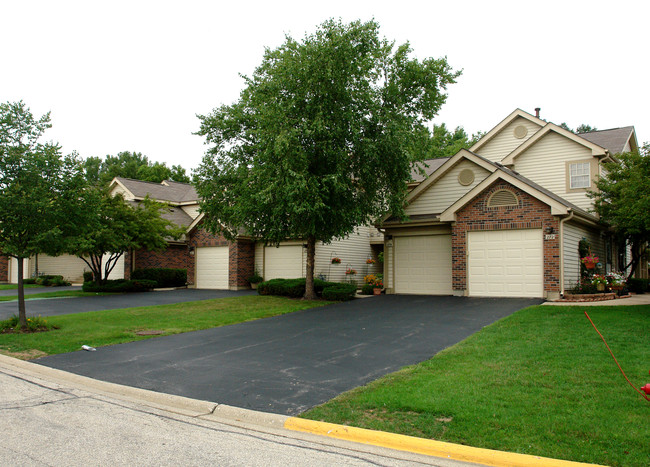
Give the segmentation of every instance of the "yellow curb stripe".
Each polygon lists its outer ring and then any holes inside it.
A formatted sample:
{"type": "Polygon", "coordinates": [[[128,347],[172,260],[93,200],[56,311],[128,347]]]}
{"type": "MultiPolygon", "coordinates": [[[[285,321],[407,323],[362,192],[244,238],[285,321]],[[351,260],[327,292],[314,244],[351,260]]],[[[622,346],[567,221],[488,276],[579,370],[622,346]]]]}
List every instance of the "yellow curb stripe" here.
{"type": "Polygon", "coordinates": [[[285,422],[284,427],[290,430],[310,433],[345,440],[383,447],[444,458],[493,466],[550,466],[581,466],[594,465],[523,454],[512,453],[461,445],[378,431],[334,424],[293,417],[289,417],[285,422]]]}

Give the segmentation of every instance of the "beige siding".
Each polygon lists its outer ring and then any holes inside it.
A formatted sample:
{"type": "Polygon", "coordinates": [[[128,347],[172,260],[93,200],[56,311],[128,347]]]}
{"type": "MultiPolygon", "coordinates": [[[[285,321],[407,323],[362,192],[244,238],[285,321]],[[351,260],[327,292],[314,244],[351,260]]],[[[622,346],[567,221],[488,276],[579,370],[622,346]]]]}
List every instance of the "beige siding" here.
{"type": "Polygon", "coordinates": [[[370,245],[370,233],[378,233],[376,229],[366,226],[356,228],[354,232],[344,239],[334,241],[329,244],[318,243],[316,247],[315,268],[315,276],[325,276],[329,281],[342,282],[347,279],[345,272],[348,267],[358,272],[351,278],[359,284],[363,284],[363,277],[368,274],[381,272],[381,264],[369,265],[365,262],[369,259],[377,259],[370,245]],[[332,264],[330,259],[335,256],[341,259],[341,264],[332,264]]]}
{"type": "Polygon", "coordinates": [[[266,280],[263,276],[264,266],[264,246],[263,242],[256,242],[255,247],[255,271],[259,274],[266,280]]]}
{"type": "Polygon", "coordinates": [[[181,206],[180,206],[183,211],[189,215],[192,219],[196,219],[198,217],[199,213],[199,205],[197,204],[191,204],[193,205],[181,206]]]}
{"type": "Polygon", "coordinates": [[[120,185],[116,184],[113,188],[110,193],[111,196],[115,196],[119,194],[121,194],[125,200],[132,200],[133,196],[127,191],[123,189],[120,185]]]}
{"type": "Polygon", "coordinates": [[[540,126],[526,119],[519,117],[505,127],[487,143],[477,151],[478,154],[490,160],[499,162],[539,130],[540,126]],[[520,139],[514,136],[514,129],[522,124],[528,130],[525,137],[520,139]]]}
{"type": "MultiPolygon", "coordinates": [[[[554,132],[550,132],[531,147],[515,159],[514,170],[545,188],[585,210],[590,211],[592,206],[592,200],[587,197],[586,190],[567,190],[568,175],[567,162],[589,161],[594,159],[589,149],[565,137],[554,132]]],[[[592,169],[592,177],[597,176],[592,169]]]]}
{"type": "Polygon", "coordinates": [[[438,214],[442,212],[487,177],[490,173],[485,169],[468,160],[463,160],[445,174],[410,204],[406,209],[406,215],[433,214],[438,214]],[[475,177],[474,182],[470,185],[465,186],[459,183],[458,179],[460,172],[466,169],[473,170],[475,177]]]}
{"type": "Polygon", "coordinates": [[[384,285],[386,289],[391,289],[394,293],[393,267],[393,240],[390,240],[385,243],[384,258],[384,285]]]}
{"type": "MultiPolygon", "coordinates": [[[[66,280],[77,283],[83,281],[83,272],[91,270],[82,259],[75,256],[69,255],[63,255],[55,257],[44,255],[38,255],[38,264],[39,274],[50,275],[62,275],[66,280]]],[[[32,260],[31,264],[35,264],[35,260],[32,260]]]]}
{"type": "Polygon", "coordinates": [[[598,256],[604,265],[605,261],[605,248],[604,241],[601,237],[598,231],[589,229],[589,228],[580,224],[572,223],[564,223],[563,234],[563,252],[564,274],[564,284],[565,290],[575,286],[579,279],[580,273],[580,260],[578,250],[579,241],[584,237],[590,242],[592,253],[598,256]]]}

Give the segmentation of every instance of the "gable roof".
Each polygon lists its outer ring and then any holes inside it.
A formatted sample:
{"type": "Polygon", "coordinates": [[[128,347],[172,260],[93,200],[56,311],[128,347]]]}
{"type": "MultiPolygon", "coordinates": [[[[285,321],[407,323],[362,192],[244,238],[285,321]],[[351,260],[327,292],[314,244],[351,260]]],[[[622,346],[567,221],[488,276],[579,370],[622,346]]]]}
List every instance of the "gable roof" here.
{"type": "Polygon", "coordinates": [[[190,204],[198,202],[198,196],[193,185],[189,184],[171,181],[166,180],[160,183],[150,182],[120,177],[115,177],[111,183],[112,187],[116,183],[132,194],[135,199],[143,199],[148,195],[150,198],[161,201],[170,202],[176,204],[190,204]]]}
{"type": "Polygon", "coordinates": [[[428,159],[415,163],[410,175],[412,180],[411,184],[416,184],[421,182],[425,180],[442,165],[451,158],[447,157],[444,157],[442,158],[428,159]],[[424,170],[424,175],[421,173],[420,169],[424,170]]]}
{"type": "Polygon", "coordinates": [[[586,133],[579,133],[578,135],[583,138],[606,149],[612,154],[616,154],[624,152],[626,145],[630,142],[630,149],[634,151],[638,149],[638,145],[636,139],[634,126],[628,126],[626,127],[616,128],[612,129],[595,131],[586,133]]]}
{"type": "Polygon", "coordinates": [[[473,146],[469,148],[469,151],[475,153],[480,150],[483,146],[491,140],[507,126],[517,118],[523,118],[539,126],[540,128],[547,124],[547,122],[532,115],[520,109],[516,109],[496,126],[493,128],[480,139],[473,146]]]}
{"type": "Polygon", "coordinates": [[[544,127],[538,131],[526,141],[520,145],[504,158],[501,162],[505,165],[513,164],[515,159],[524,152],[539,141],[545,136],[552,132],[559,134],[591,150],[593,156],[608,156],[608,150],[585,139],[559,126],[552,123],[546,123],[544,127]]]}

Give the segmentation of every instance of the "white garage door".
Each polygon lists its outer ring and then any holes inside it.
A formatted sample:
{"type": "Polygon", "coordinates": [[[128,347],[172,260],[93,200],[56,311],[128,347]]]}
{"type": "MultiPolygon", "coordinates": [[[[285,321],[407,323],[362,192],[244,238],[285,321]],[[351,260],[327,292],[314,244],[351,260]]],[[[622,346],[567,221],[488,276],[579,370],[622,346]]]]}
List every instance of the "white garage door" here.
{"type": "Polygon", "coordinates": [[[277,278],[282,278],[286,279],[299,278],[303,277],[303,249],[302,245],[284,245],[277,247],[265,247],[264,254],[264,271],[263,276],[265,280],[277,278]]]}
{"type": "Polygon", "coordinates": [[[543,254],[542,231],[538,229],[528,229],[526,230],[509,230],[468,232],[468,271],[469,295],[476,296],[522,297],[543,297],[543,254]]]}
{"type": "MultiPolygon", "coordinates": [[[[9,279],[10,283],[14,284],[18,283],[18,263],[16,258],[11,257],[9,264],[9,279]]],[[[30,278],[30,266],[29,259],[25,258],[23,261],[23,278],[30,278]]]]}
{"type": "Polygon", "coordinates": [[[38,269],[40,274],[49,275],[62,275],[64,279],[73,282],[78,283],[83,281],[83,272],[90,269],[83,260],[75,256],[65,254],[60,256],[55,257],[44,255],[38,255],[38,269]]]}
{"type": "Polygon", "coordinates": [[[451,235],[433,235],[427,236],[394,237],[395,263],[395,292],[407,294],[441,294],[445,295],[452,294],[452,276],[451,235]]]}
{"type": "Polygon", "coordinates": [[[204,247],[196,248],[196,267],[195,271],[196,277],[196,287],[203,289],[228,289],[229,285],[229,247],[224,246],[222,247],[204,247]]]}

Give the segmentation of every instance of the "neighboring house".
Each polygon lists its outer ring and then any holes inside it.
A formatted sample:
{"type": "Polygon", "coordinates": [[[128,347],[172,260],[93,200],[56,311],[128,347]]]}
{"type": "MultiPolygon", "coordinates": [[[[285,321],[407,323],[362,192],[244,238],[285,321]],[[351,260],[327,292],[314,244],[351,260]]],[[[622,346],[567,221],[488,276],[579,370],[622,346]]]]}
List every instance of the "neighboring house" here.
{"type": "Polygon", "coordinates": [[[613,244],[610,233],[592,211],[593,203],[586,192],[595,188],[594,179],[603,174],[602,162],[612,160],[614,154],[638,149],[633,127],[628,127],[576,135],[560,127],[517,109],[472,146],[441,162],[425,161],[434,166],[428,178],[414,186],[407,197],[406,222],[387,215],[379,226],[385,230],[385,284],[389,293],[436,294],[557,298],[578,281],[580,270],[578,242],[585,237],[608,271],[623,269],[627,252],[613,244]]]}
{"type": "MultiPolygon", "coordinates": [[[[129,203],[139,203],[147,197],[167,204],[171,208],[161,215],[178,226],[185,226],[187,230],[183,238],[177,240],[169,239],[167,250],[156,252],[143,249],[125,252],[113,271],[111,278],[129,278],[133,270],[139,268],[182,268],[188,270],[188,283],[198,288],[217,289],[241,289],[250,287],[247,279],[257,270],[266,280],[274,278],[297,278],[306,276],[306,252],[303,241],[296,240],[284,242],[278,246],[267,246],[243,233],[234,241],[210,234],[202,228],[203,215],[199,213],[199,200],[193,185],[169,181],[155,183],[117,177],[108,186],[112,195],[121,194],[129,203]]],[[[333,281],[354,280],[361,283],[365,274],[379,272],[382,267],[378,264],[367,264],[368,259],[376,260],[384,245],[383,235],[374,226],[358,227],[345,239],[327,244],[317,243],[315,274],[333,281]],[[345,269],[353,269],[358,273],[353,276],[346,276],[345,269]],[[333,256],[342,259],[340,264],[332,264],[333,256]]],[[[81,259],[68,255],[53,257],[38,255],[38,269],[40,273],[53,274],[62,274],[69,280],[80,283],[84,270],[89,269],[81,259]]],[[[31,258],[26,267],[25,278],[34,274],[36,258],[31,258]]],[[[9,271],[4,273],[12,283],[18,279],[12,276],[10,264],[2,261],[9,271]]],[[[4,270],[0,267],[0,280],[4,270]]]]}

